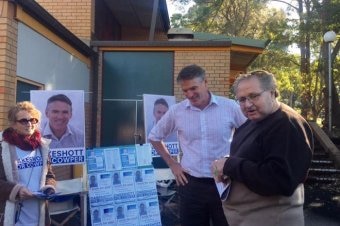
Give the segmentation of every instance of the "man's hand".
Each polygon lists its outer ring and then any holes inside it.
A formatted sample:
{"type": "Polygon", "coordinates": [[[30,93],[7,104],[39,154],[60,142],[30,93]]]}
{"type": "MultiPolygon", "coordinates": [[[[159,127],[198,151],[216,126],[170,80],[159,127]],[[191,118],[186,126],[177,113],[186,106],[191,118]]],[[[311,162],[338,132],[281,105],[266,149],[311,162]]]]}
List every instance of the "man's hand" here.
{"type": "Polygon", "coordinates": [[[187,184],[188,182],[188,181],[184,173],[184,172],[189,173],[184,169],[183,169],[179,162],[173,162],[173,163],[170,167],[171,170],[174,175],[176,180],[176,184],[178,185],[182,185],[183,186],[187,184]]]}
{"type": "Polygon", "coordinates": [[[217,160],[216,160],[212,163],[211,168],[212,173],[214,178],[216,182],[223,182],[227,180],[229,176],[223,175],[223,170],[225,163],[227,159],[228,158],[222,158],[217,160]]]}

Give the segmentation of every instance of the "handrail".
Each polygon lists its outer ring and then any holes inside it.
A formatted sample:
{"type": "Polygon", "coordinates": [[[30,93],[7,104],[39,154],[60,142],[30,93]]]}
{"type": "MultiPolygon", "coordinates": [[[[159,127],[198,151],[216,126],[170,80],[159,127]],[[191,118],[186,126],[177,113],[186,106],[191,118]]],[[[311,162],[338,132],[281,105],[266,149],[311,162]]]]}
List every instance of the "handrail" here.
{"type": "Polygon", "coordinates": [[[330,157],[334,162],[335,166],[340,169],[340,151],[337,147],[331,140],[325,132],[318,126],[316,122],[309,122],[310,125],[314,133],[314,137],[319,141],[321,145],[328,154],[329,152],[330,157]]]}

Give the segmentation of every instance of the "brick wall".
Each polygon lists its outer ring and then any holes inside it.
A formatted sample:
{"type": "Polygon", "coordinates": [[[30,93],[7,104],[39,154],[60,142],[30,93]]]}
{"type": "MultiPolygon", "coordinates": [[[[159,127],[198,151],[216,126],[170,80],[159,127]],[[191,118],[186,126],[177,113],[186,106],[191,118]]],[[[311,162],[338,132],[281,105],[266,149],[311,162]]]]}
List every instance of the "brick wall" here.
{"type": "Polygon", "coordinates": [[[176,97],[176,100],[181,100],[185,98],[182,93],[182,91],[176,81],[177,76],[181,69],[186,66],[192,64],[196,64],[200,66],[205,69],[208,82],[208,86],[210,91],[217,95],[225,96],[229,96],[229,91],[230,85],[229,81],[230,69],[230,51],[220,50],[222,51],[176,51],[174,59],[175,60],[174,67],[174,93],[176,97]]]}
{"type": "Polygon", "coordinates": [[[15,99],[16,91],[15,93],[16,83],[16,72],[17,50],[17,23],[14,19],[14,10],[15,8],[13,4],[6,1],[0,1],[0,131],[9,126],[8,125],[7,120],[7,116],[8,106],[15,104],[15,99]]]}
{"type": "Polygon", "coordinates": [[[91,24],[92,16],[92,0],[36,0],[39,4],[70,31],[86,43],[89,44],[91,36],[92,22],[91,24]]]}

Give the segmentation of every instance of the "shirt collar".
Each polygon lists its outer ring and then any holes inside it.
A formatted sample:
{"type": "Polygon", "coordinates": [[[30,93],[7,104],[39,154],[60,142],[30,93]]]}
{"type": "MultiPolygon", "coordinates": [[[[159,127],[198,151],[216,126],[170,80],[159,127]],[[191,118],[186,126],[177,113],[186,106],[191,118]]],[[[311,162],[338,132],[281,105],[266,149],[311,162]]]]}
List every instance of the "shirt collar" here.
{"type": "MultiPolygon", "coordinates": [[[[52,131],[48,122],[47,122],[45,126],[42,134],[44,135],[42,136],[48,136],[49,138],[54,137],[55,137],[55,136],[52,131]]],[[[68,125],[67,124],[67,128],[65,132],[62,137],[66,136],[64,135],[72,134],[72,133],[68,125]]]]}
{"type": "MultiPolygon", "coordinates": [[[[211,97],[210,100],[209,104],[206,106],[208,107],[213,104],[214,104],[218,105],[218,101],[216,96],[211,92],[209,91],[211,97]]],[[[194,107],[188,99],[186,99],[186,108],[195,108],[197,107],[194,107]]]]}

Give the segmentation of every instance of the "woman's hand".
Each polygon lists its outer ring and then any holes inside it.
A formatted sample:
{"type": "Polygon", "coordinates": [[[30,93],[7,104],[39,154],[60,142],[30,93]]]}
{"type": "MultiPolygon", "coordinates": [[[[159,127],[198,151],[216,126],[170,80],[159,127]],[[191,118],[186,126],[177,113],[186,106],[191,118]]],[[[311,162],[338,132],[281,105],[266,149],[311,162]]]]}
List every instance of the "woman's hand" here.
{"type": "Polygon", "coordinates": [[[34,197],[34,196],[31,191],[26,188],[27,187],[24,187],[20,188],[20,189],[17,195],[19,200],[26,200],[34,197]]]}
{"type": "Polygon", "coordinates": [[[50,195],[55,194],[55,190],[52,188],[48,188],[44,190],[43,193],[47,195],[50,195]]]}

